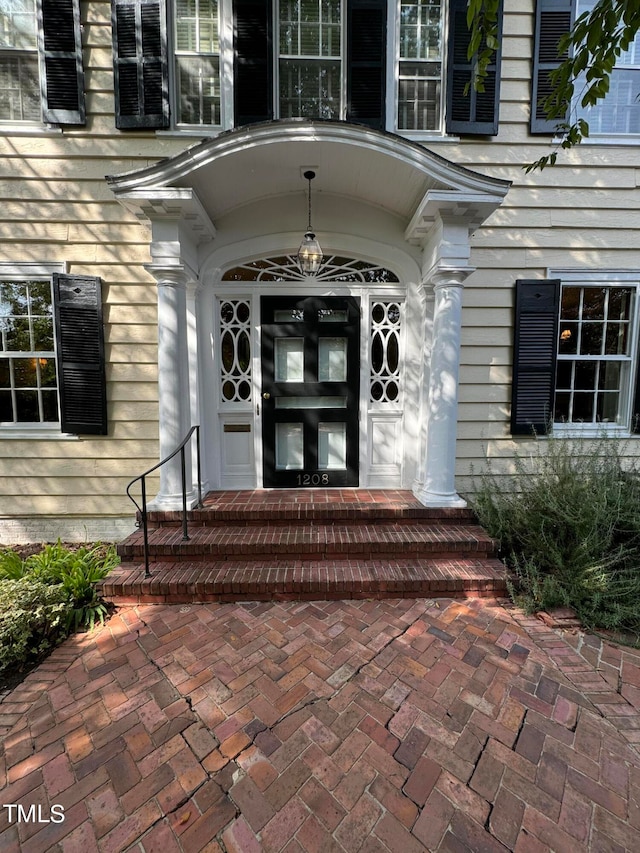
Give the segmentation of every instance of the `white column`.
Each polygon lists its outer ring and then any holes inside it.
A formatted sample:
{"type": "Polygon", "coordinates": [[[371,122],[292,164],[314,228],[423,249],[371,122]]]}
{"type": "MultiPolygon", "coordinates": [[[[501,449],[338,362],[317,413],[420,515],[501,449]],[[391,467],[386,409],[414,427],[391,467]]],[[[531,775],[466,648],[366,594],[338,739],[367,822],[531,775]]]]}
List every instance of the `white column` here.
{"type": "Polygon", "coordinates": [[[425,366],[428,377],[428,389],[426,395],[426,410],[422,413],[426,420],[426,443],[423,447],[424,458],[419,466],[419,479],[414,485],[414,493],[423,505],[441,507],[458,506],[463,507],[467,504],[455,491],[455,477],[457,415],[463,283],[471,269],[453,269],[438,270],[429,276],[434,292],[433,335],[430,357],[430,364],[425,366]]]}
{"type": "MultiPolygon", "coordinates": [[[[160,461],[170,455],[182,441],[191,427],[191,405],[190,400],[188,334],[186,303],[186,288],[188,277],[183,270],[149,265],[147,268],[157,280],[158,290],[158,376],[160,461]]],[[[182,482],[180,453],[160,468],[160,491],[150,506],[157,509],[182,509],[182,482]]],[[[186,477],[187,505],[192,506],[194,502],[192,483],[191,455],[189,450],[186,456],[186,477]]]]}

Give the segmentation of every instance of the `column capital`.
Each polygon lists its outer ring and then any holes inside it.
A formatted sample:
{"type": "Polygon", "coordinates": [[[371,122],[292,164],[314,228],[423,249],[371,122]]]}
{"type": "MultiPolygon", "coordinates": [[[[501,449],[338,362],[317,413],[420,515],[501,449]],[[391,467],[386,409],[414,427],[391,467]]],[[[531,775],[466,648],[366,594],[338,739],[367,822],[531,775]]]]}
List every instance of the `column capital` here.
{"type": "Polygon", "coordinates": [[[175,287],[185,289],[190,282],[195,278],[189,269],[182,265],[178,266],[158,264],[145,264],[145,269],[154,277],[159,287],[164,286],[175,287]]]}
{"type": "Polygon", "coordinates": [[[424,274],[422,282],[423,286],[431,285],[434,289],[446,286],[463,287],[466,280],[475,270],[475,267],[469,266],[449,266],[437,264],[424,274]]]}

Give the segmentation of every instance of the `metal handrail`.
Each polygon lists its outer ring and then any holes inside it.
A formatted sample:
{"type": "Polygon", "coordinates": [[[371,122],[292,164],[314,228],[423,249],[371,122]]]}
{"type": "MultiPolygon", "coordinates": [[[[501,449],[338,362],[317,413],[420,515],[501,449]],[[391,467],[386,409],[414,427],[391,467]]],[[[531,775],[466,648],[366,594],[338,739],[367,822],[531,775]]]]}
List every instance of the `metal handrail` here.
{"type": "Polygon", "coordinates": [[[189,541],[187,513],[186,474],[185,447],[195,432],[196,438],[197,478],[198,496],[197,508],[202,506],[202,498],[200,444],[200,425],[194,425],[178,447],[168,456],[140,475],[136,477],[127,485],[126,494],[136,507],[140,517],[137,526],[143,529],[144,562],[145,568],[145,578],[151,577],[149,566],[148,519],[146,492],[146,477],[175,457],[179,452],[181,456],[182,502],[182,519],[183,541],[189,541]],[[141,484],[141,507],[131,493],[131,489],[139,480],[141,484]]]}

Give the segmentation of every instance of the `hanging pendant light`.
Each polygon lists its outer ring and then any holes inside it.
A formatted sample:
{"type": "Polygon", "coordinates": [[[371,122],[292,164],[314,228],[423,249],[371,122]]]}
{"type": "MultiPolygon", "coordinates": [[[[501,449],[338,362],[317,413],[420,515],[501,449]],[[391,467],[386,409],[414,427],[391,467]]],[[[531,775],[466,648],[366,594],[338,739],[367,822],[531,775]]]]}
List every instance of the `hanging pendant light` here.
{"type": "Polygon", "coordinates": [[[311,181],[316,177],[315,172],[310,170],[304,172],[304,177],[308,182],[308,227],[298,251],[297,258],[301,272],[305,275],[316,275],[320,268],[323,260],[323,253],[315,234],[312,230],[311,217],[311,181]]]}

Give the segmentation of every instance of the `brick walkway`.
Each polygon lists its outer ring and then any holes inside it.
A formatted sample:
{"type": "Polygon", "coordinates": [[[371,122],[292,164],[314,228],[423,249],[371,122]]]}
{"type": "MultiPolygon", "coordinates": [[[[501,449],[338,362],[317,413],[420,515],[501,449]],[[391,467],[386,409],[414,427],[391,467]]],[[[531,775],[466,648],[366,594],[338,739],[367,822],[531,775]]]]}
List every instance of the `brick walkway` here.
{"type": "Polygon", "coordinates": [[[20,804],[32,820],[9,823],[10,810],[0,815],[0,849],[3,853],[200,851],[236,853],[324,851],[415,853],[420,851],[617,852],[640,850],[640,656],[575,632],[563,634],[494,602],[402,599],[385,601],[248,603],[145,607],[120,611],[101,632],[67,641],[0,705],[2,804],[20,804]],[[64,822],[46,822],[54,805],[64,806],[64,822]]]}

